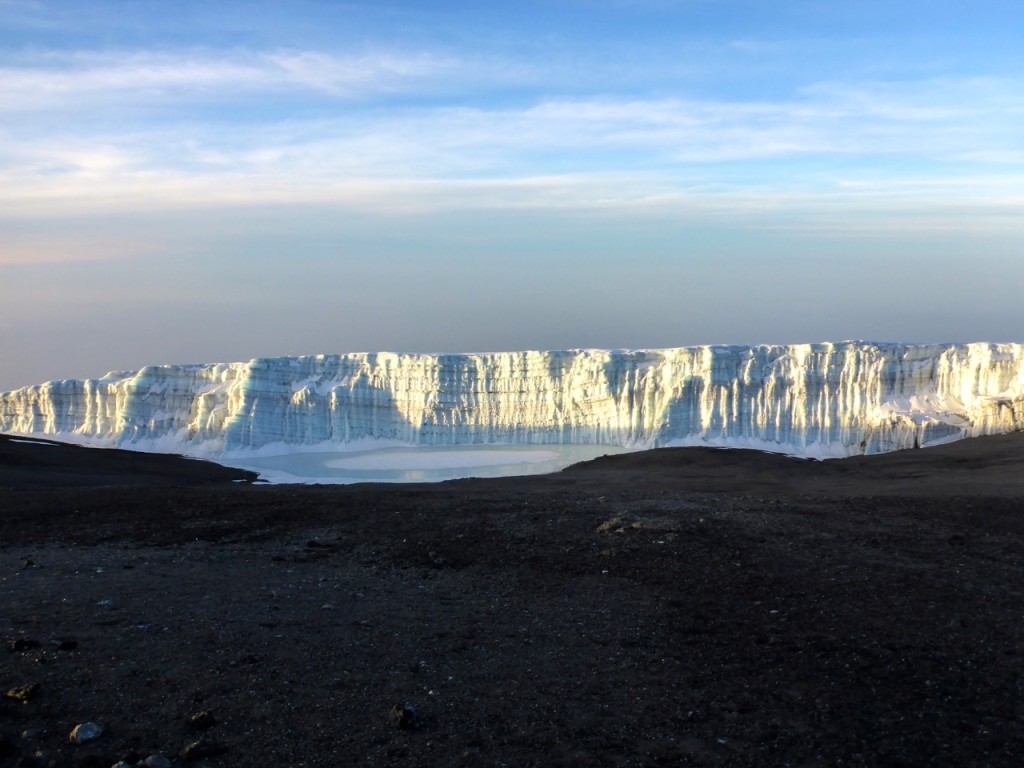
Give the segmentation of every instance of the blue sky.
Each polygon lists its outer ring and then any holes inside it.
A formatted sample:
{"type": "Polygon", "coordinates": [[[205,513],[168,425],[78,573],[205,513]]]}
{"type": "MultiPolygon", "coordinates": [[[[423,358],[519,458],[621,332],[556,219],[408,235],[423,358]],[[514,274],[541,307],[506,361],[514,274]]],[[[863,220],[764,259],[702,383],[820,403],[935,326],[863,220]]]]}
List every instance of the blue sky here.
{"type": "Polygon", "coordinates": [[[548,0],[544,2],[119,2],[0,0],[0,389],[157,363],[242,360],[264,355],[383,350],[416,352],[820,341],[854,338],[900,341],[1021,340],[1024,260],[1024,2],[812,2],[808,0],[548,0]]]}

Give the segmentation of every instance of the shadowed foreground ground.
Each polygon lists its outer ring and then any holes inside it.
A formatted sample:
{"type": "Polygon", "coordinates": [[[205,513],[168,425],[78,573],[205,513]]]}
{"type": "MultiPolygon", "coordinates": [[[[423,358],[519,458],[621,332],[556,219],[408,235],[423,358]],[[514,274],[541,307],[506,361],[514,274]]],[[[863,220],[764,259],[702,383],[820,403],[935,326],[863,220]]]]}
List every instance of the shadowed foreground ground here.
{"type": "Polygon", "coordinates": [[[1012,766],[1024,755],[1024,435],[1011,435],[922,450],[822,463],[741,451],[678,449],[600,459],[548,477],[394,486],[257,486],[237,471],[166,457],[0,442],[0,693],[0,765],[109,765],[162,753],[177,764],[238,766],[881,765],[1012,766]],[[91,744],[68,744],[71,727],[88,719],[106,728],[91,744]],[[389,724],[388,711],[405,702],[416,710],[410,730],[389,724]],[[202,710],[213,716],[196,729],[187,720],[202,710]]]}

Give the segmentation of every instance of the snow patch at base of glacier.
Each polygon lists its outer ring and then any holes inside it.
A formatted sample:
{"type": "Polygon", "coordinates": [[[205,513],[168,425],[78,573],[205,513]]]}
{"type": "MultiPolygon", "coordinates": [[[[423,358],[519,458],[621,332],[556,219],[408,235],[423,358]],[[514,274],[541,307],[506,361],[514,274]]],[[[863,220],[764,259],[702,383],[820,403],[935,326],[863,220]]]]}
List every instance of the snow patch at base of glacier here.
{"type": "Polygon", "coordinates": [[[539,447],[523,445],[479,445],[460,448],[438,447],[411,447],[339,452],[297,452],[248,458],[239,453],[221,463],[257,472],[263,481],[273,483],[327,484],[369,482],[433,482],[470,477],[506,477],[553,473],[574,464],[604,455],[625,452],[621,447],[561,445],[539,447]]]}

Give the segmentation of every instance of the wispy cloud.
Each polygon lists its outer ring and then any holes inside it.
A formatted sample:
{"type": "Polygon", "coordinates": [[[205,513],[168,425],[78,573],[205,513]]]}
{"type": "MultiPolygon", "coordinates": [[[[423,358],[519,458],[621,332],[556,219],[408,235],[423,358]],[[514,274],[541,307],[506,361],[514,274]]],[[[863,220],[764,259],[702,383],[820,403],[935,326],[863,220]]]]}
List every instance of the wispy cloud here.
{"type": "MultiPolygon", "coordinates": [[[[100,187],[82,175],[10,197],[0,188],[1,221],[41,222],[54,217],[155,215],[169,221],[184,213],[259,207],[300,210],[307,206],[349,214],[363,212],[388,217],[474,211],[532,211],[549,215],[592,216],[604,222],[632,220],[729,226],[856,234],[904,232],[934,233],[944,231],[1024,234],[1024,175],[888,176],[884,179],[852,173],[827,179],[793,179],[789,183],[724,180],[713,173],[683,177],[674,174],[619,171],[602,173],[562,173],[480,178],[448,178],[309,176],[299,178],[282,174],[217,174],[125,173],[109,177],[100,187]]],[[[17,261],[33,256],[29,246],[8,251],[7,258],[17,261]]],[[[110,258],[111,252],[93,248],[94,257],[110,258]]]]}
{"type": "Polygon", "coordinates": [[[539,95],[489,103],[459,97],[460,83],[471,89],[481,76],[470,62],[427,52],[365,51],[358,53],[277,50],[269,52],[111,53],[37,54],[0,70],[0,113],[12,118],[0,133],[0,216],[37,218],[61,214],[173,209],[215,205],[329,204],[354,209],[410,211],[512,207],[690,213],[769,210],[878,209],[899,200],[922,209],[954,198],[953,184],[970,198],[956,203],[965,216],[975,216],[978,204],[990,205],[994,216],[1019,199],[1024,183],[1024,145],[1017,129],[1024,110],[1024,83],[1015,78],[970,78],[893,82],[844,81],[804,84],[774,99],[677,96],[539,95]],[[133,104],[142,114],[134,121],[105,120],[97,105],[133,104]],[[209,105],[242,97],[269,106],[221,116],[209,105]],[[272,105],[296,92],[305,93],[306,117],[296,118],[272,105]],[[379,109],[373,97],[405,91],[408,96],[379,109]],[[163,107],[178,104],[171,127],[163,127],[163,107]],[[70,110],[82,119],[62,119],[70,110]]]}
{"type": "Polygon", "coordinates": [[[428,54],[411,54],[378,53],[350,56],[340,56],[319,52],[304,51],[275,53],[266,56],[266,61],[278,69],[284,83],[300,85],[335,96],[347,97],[367,92],[393,90],[406,83],[419,82],[428,77],[435,77],[453,68],[455,64],[452,60],[428,54]]]}
{"type": "Polygon", "coordinates": [[[773,54],[785,50],[789,44],[783,41],[777,40],[743,39],[737,39],[729,42],[728,45],[730,49],[746,54],[754,55],[773,54]]]}
{"type": "MultiPolygon", "coordinates": [[[[596,97],[550,98],[516,107],[409,105],[300,120],[261,115],[231,122],[229,134],[218,119],[176,121],[172,132],[153,127],[115,133],[106,126],[57,125],[44,131],[7,131],[0,160],[9,170],[53,175],[64,164],[83,172],[133,163],[138,170],[260,172],[273,168],[292,175],[354,173],[380,177],[473,172],[498,175],[571,169],[577,172],[619,170],[642,164],[661,167],[789,157],[896,156],[949,162],[960,159],[1010,161],[1022,151],[1014,110],[1024,110],[1024,83],[988,81],[984,90],[971,83],[923,84],[842,84],[807,87],[792,98],[772,101],[661,98],[653,99],[596,97]]],[[[360,88],[368,72],[392,71],[379,60],[344,77],[315,55],[288,58],[289,76],[322,90],[360,88]]],[[[263,79],[237,70],[175,65],[132,76],[133,88],[143,83],[205,83],[251,82],[253,87],[272,88],[263,79]]],[[[393,68],[416,66],[404,58],[393,68]]]]}
{"type": "Polygon", "coordinates": [[[290,89],[307,89],[337,98],[352,98],[372,93],[398,90],[437,76],[453,66],[452,60],[424,53],[375,52],[352,54],[294,51],[224,55],[201,51],[171,54],[131,52],[85,52],[36,56],[30,62],[0,68],[0,113],[93,107],[97,100],[107,103],[125,100],[153,104],[167,100],[206,103],[211,99],[242,95],[281,93],[290,89]]]}

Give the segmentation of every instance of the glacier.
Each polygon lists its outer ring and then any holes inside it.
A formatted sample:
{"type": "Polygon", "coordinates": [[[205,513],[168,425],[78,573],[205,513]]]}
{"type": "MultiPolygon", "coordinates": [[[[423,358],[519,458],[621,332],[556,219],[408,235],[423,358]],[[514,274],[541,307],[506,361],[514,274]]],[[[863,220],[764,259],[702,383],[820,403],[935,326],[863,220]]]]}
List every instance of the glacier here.
{"type": "Polygon", "coordinates": [[[850,341],[793,345],[721,345],[650,350],[577,350],[471,354],[363,353],[266,358],[236,363],[150,366],[91,379],[53,381],[0,394],[0,432],[213,458],[307,451],[364,450],[372,446],[590,445],[633,449],[680,445],[751,447],[819,458],[890,451],[1024,429],[1024,345],[1014,343],[904,344],[850,341]]]}

